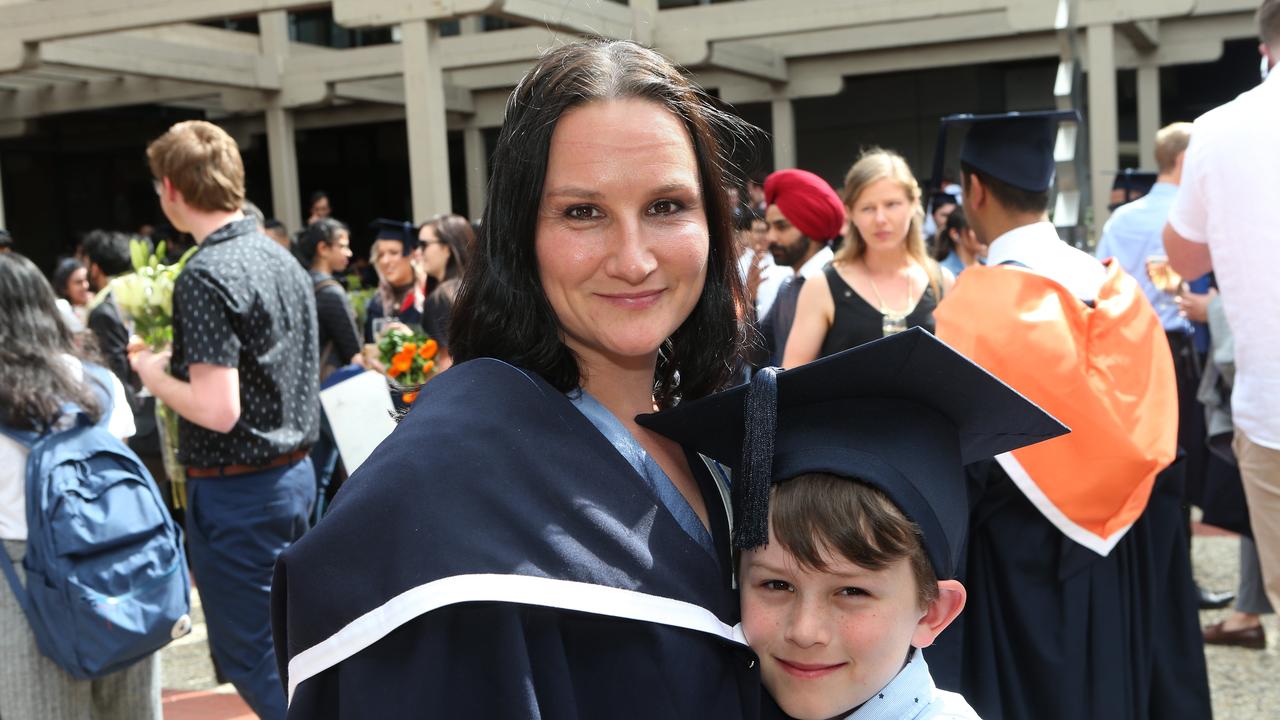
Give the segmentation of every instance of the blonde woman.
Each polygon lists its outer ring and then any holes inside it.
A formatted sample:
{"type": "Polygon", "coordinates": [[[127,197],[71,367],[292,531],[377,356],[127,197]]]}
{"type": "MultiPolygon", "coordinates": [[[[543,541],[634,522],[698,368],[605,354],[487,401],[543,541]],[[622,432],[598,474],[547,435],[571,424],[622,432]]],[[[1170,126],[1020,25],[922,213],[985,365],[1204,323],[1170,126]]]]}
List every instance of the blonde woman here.
{"type": "Polygon", "coordinates": [[[955,278],[927,255],[922,234],[923,213],[920,202],[920,188],[905,160],[892,150],[872,149],[865,152],[848,172],[841,195],[850,220],[849,237],[822,274],[804,285],[798,300],[796,319],[786,345],[783,366],[792,367],[916,326],[934,330],[933,310],[955,278]]]}

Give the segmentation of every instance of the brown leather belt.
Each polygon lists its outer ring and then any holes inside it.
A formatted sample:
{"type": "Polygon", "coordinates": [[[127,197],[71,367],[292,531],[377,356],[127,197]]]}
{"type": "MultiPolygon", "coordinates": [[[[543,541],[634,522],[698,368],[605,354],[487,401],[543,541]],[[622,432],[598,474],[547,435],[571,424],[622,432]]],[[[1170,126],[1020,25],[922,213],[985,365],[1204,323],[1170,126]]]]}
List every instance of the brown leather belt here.
{"type": "Polygon", "coordinates": [[[207,468],[186,467],[186,473],[188,477],[201,478],[235,476],[259,472],[280,467],[292,465],[300,461],[309,454],[310,448],[303,448],[276,458],[262,465],[230,465],[207,468]]]}

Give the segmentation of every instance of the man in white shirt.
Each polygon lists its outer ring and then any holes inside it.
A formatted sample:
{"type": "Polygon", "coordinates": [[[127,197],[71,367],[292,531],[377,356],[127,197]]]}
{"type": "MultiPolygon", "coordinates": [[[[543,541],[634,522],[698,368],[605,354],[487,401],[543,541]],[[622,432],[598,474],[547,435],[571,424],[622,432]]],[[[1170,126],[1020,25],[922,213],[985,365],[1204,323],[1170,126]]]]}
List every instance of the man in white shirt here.
{"type": "Polygon", "coordinates": [[[1236,373],[1231,405],[1236,433],[1234,446],[1249,505],[1250,518],[1269,600],[1280,605],[1280,285],[1273,275],[1280,266],[1280,247],[1273,214],[1280,197],[1280,132],[1275,123],[1280,110],[1280,74],[1274,67],[1280,59],[1280,0],[1264,0],[1257,14],[1267,78],[1260,86],[1197,119],[1184,165],[1183,181],[1163,235],[1171,266],[1184,277],[1195,277],[1213,270],[1235,341],[1236,373]]]}

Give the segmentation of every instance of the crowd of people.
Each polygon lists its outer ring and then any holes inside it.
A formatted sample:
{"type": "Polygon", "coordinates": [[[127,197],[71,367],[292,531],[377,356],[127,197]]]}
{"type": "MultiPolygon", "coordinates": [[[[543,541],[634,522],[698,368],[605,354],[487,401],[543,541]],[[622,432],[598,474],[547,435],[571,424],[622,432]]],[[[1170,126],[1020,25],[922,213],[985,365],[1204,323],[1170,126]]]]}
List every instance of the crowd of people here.
{"type": "MultiPolygon", "coordinates": [[[[1212,716],[1203,643],[1266,647],[1259,618],[1280,601],[1280,394],[1276,287],[1256,270],[1280,260],[1264,225],[1280,151],[1267,123],[1280,104],[1276,78],[1193,123],[1172,123],[1155,137],[1157,176],[1149,191],[1116,207],[1092,256],[1063,242],[1049,218],[1057,124],[1080,120],[1072,110],[965,117],[958,176],[922,184],[899,152],[871,147],[853,159],[840,187],[797,167],[745,179],[725,149],[752,133],[659,54],[629,42],[589,40],[548,50],[509,98],[482,219],[375,220],[367,263],[353,263],[352,235],[322,191],[312,195],[305,229],[293,235],[248,202],[237,143],[212,122],[180,122],[145,148],[158,199],[183,263],[172,292],[172,343],[149,347],[114,296],[112,281],[135,270],[128,234],[96,230],[47,277],[0,230],[0,531],[11,592],[1,592],[0,718],[160,718],[158,652],[143,649],[127,668],[85,678],[52,660],[22,584],[37,572],[27,542],[43,447],[94,424],[137,453],[156,480],[169,482],[156,404],[176,413],[186,559],[203,604],[214,666],[261,718],[448,716],[455,717],[1127,718],[1212,716]],[[395,429],[349,477],[320,391],[367,371],[384,373],[399,410],[395,429]],[[1189,506],[1243,537],[1236,614],[1201,629],[1197,609],[1231,601],[1195,584],[1190,559],[1189,506]],[[407,396],[376,348],[395,330],[431,337],[434,376],[407,396]]],[[[1265,68],[1280,60],[1280,0],[1265,0],[1258,14],[1265,68]]]]}

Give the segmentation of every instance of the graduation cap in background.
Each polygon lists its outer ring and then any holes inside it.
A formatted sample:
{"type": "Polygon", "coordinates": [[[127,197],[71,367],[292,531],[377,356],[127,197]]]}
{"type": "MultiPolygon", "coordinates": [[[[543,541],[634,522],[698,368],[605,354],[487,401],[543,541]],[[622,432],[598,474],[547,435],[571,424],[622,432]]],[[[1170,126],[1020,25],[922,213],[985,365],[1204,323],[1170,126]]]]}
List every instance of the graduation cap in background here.
{"type": "Polygon", "coordinates": [[[733,469],[734,544],[744,550],[766,544],[768,536],[768,505],[771,486],[805,473],[820,472],[856,479],[881,490],[921,529],[927,554],[939,579],[954,578],[969,524],[969,506],[963,465],[1067,433],[1068,429],[1033,403],[923,329],[915,328],[786,371],[761,370],[750,383],[658,413],[639,416],[637,422],[733,469]]]}
{"type": "Polygon", "coordinates": [[[1112,199],[1116,201],[1115,192],[1123,192],[1122,199],[1109,205],[1109,210],[1114,210],[1119,207],[1142,197],[1150,192],[1157,179],[1157,173],[1151,172],[1138,171],[1131,168],[1127,168],[1116,173],[1112,188],[1112,199]]]}
{"type": "Polygon", "coordinates": [[[403,243],[404,249],[404,254],[408,254],[417,247],[420,243],[416,226],[409,222],[379,218],[370,223],[370,228],[376,231],[375,240],[397,240],[403,243]]]}
{"type": "Polygon", "coordinates": [[[961,163],[981,171],[1011,186],[1031,192],[1046,192],[1052,184],[1055,168],[1055,144],[1058,124],[1062,122],[1081,123],[1080,114],[1075,110],[1016,112],[985,115],[961,114],[942,118],[934,156],[933,178],[941,178],[944,168],[948,130],[952,127],[968,128],[960,155],[961,163]]]}

